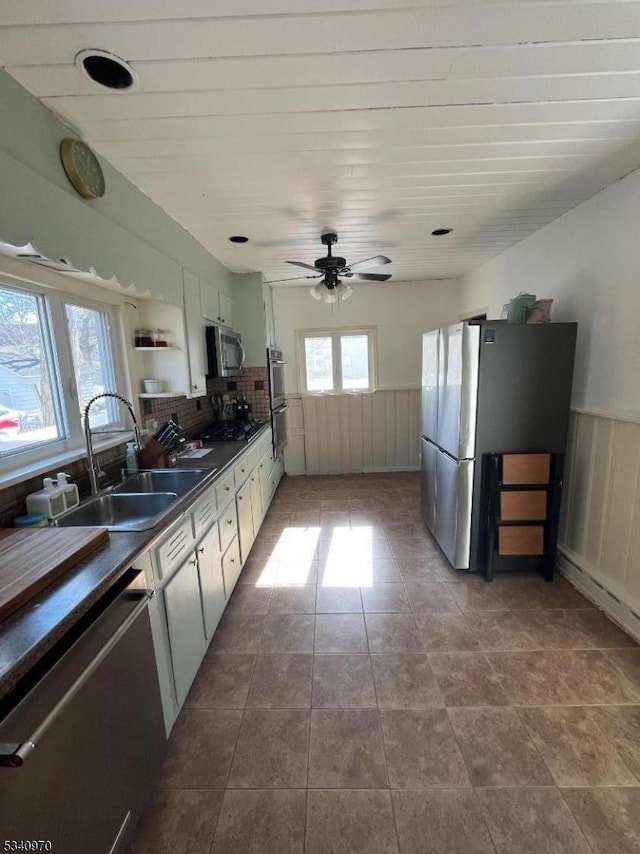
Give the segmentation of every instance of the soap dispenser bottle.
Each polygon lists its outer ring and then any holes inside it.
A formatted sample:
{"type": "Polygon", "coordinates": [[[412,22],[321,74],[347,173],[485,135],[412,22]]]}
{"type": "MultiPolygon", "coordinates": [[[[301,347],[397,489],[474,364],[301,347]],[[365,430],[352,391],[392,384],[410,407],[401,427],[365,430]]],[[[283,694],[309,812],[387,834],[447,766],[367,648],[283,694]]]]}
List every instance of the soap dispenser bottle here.
{"type": "Polygon", "coordinates": [[[125,464],[126,470],[130,475],[139,471],[136,447],[136,442],[128,442],[126,445],[125,464]]]}
{"type": "Polygon", "coordinates": [[[76,484],[68,482],[68,474],[60,471],[57,475],[57,485],[62,490],[64,497],[66,509],[73,508],[79,504],[79,497],[78,488],[76,484]]]}

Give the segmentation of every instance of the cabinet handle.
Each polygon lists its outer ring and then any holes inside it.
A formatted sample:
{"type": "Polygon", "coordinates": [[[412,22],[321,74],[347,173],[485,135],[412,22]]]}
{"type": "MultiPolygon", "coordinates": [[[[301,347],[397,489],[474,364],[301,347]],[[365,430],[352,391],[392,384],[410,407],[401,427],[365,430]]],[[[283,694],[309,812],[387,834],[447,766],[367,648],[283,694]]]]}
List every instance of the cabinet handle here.
{"type": "Polygon", "coordinates": [[[196,565],[197,561],[198,560],[194,559],[190,561],[189,560],[190,565],[196,565]]]}
{"type": "Polygon", "coordinates": [[[225,491],[230,491],[230,486],[226,485],[228,486],[225,486],[225,491]]]}
{"type": "Polygon", "coordinates": [[[243,497],[242,496],[238,496],[238,500],[243,500],[243,497]]]}
{"type": "Polygon", "coordinates": [[[233,524],[233,520],[232,519],[228,519],[227,522],[230,526],[231,525],[233,524]]]}
{"type": "Polygon", "coordinates": [[[230,562],[233,563],[235,563],[235,558],[230,558],[230,562]]]}
{"type": "Polygon", "coordinates": [[[204,547],[200,547],[199,549],[198,547],[198,551],[201,555],[202,554],[205,552],[205,548],[204,547]]]}

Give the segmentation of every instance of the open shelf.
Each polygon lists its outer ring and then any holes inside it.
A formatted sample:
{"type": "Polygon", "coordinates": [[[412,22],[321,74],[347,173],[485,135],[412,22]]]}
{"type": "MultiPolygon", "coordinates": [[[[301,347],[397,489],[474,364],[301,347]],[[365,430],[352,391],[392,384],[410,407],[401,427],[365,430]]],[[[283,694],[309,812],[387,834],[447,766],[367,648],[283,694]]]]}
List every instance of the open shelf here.
{"type": "Polygon", "coordinates": [[[168,346],[164,347],[160,346],[150,346],[148,347],[134,347],[134,350],[139,351],[151,352],[155,352],[174,351],[180,349],[180,348],[173,346],[168,346]]]}
{"type": "Polygon", "coordinates": [[[163,392],[159,393],[141,393],[136,396],[141,399],[148,399],[171,398],[179,398],[186,397],[186,394],[179,392],[163,392]]]}

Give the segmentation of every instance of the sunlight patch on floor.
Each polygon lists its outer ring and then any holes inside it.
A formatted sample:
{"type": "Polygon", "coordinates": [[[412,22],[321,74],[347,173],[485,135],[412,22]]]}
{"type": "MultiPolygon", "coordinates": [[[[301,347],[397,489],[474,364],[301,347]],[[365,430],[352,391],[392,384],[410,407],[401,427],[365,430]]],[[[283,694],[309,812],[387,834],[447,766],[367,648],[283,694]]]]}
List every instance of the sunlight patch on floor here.
{"type": "Polygon", "coordinates": [[[318,583],[325,587],[371,587],[373,582],[372,552],[373,532],[371,526],[358,526],[353,528],[335,527],[325,559],[321,555],[318,583]]]}

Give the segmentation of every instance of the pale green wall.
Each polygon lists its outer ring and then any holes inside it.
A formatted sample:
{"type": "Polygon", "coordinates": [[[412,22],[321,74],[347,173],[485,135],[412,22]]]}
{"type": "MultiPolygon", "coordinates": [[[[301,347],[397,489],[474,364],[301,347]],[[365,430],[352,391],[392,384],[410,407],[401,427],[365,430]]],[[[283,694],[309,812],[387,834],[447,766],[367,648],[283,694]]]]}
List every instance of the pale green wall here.
{"type": "Polygon", "coordinates": [[[185,266],[220,289],[233,295],[235,276],[184,229],[101,157],[107,188],[104,198],[91,201],[83,200],[69,184],[60,162],[59,145],[62,138],[76,134],[2,70],[0,72],[0,241],[20,245],[32,241],[44,255],[54,258],[66,257],[82,270],[92,267],[105,279],[115,275],[122,285],[134,284],[138,293],[149,291],[154,297],[182,304],[181,266],[185,266]]]}

